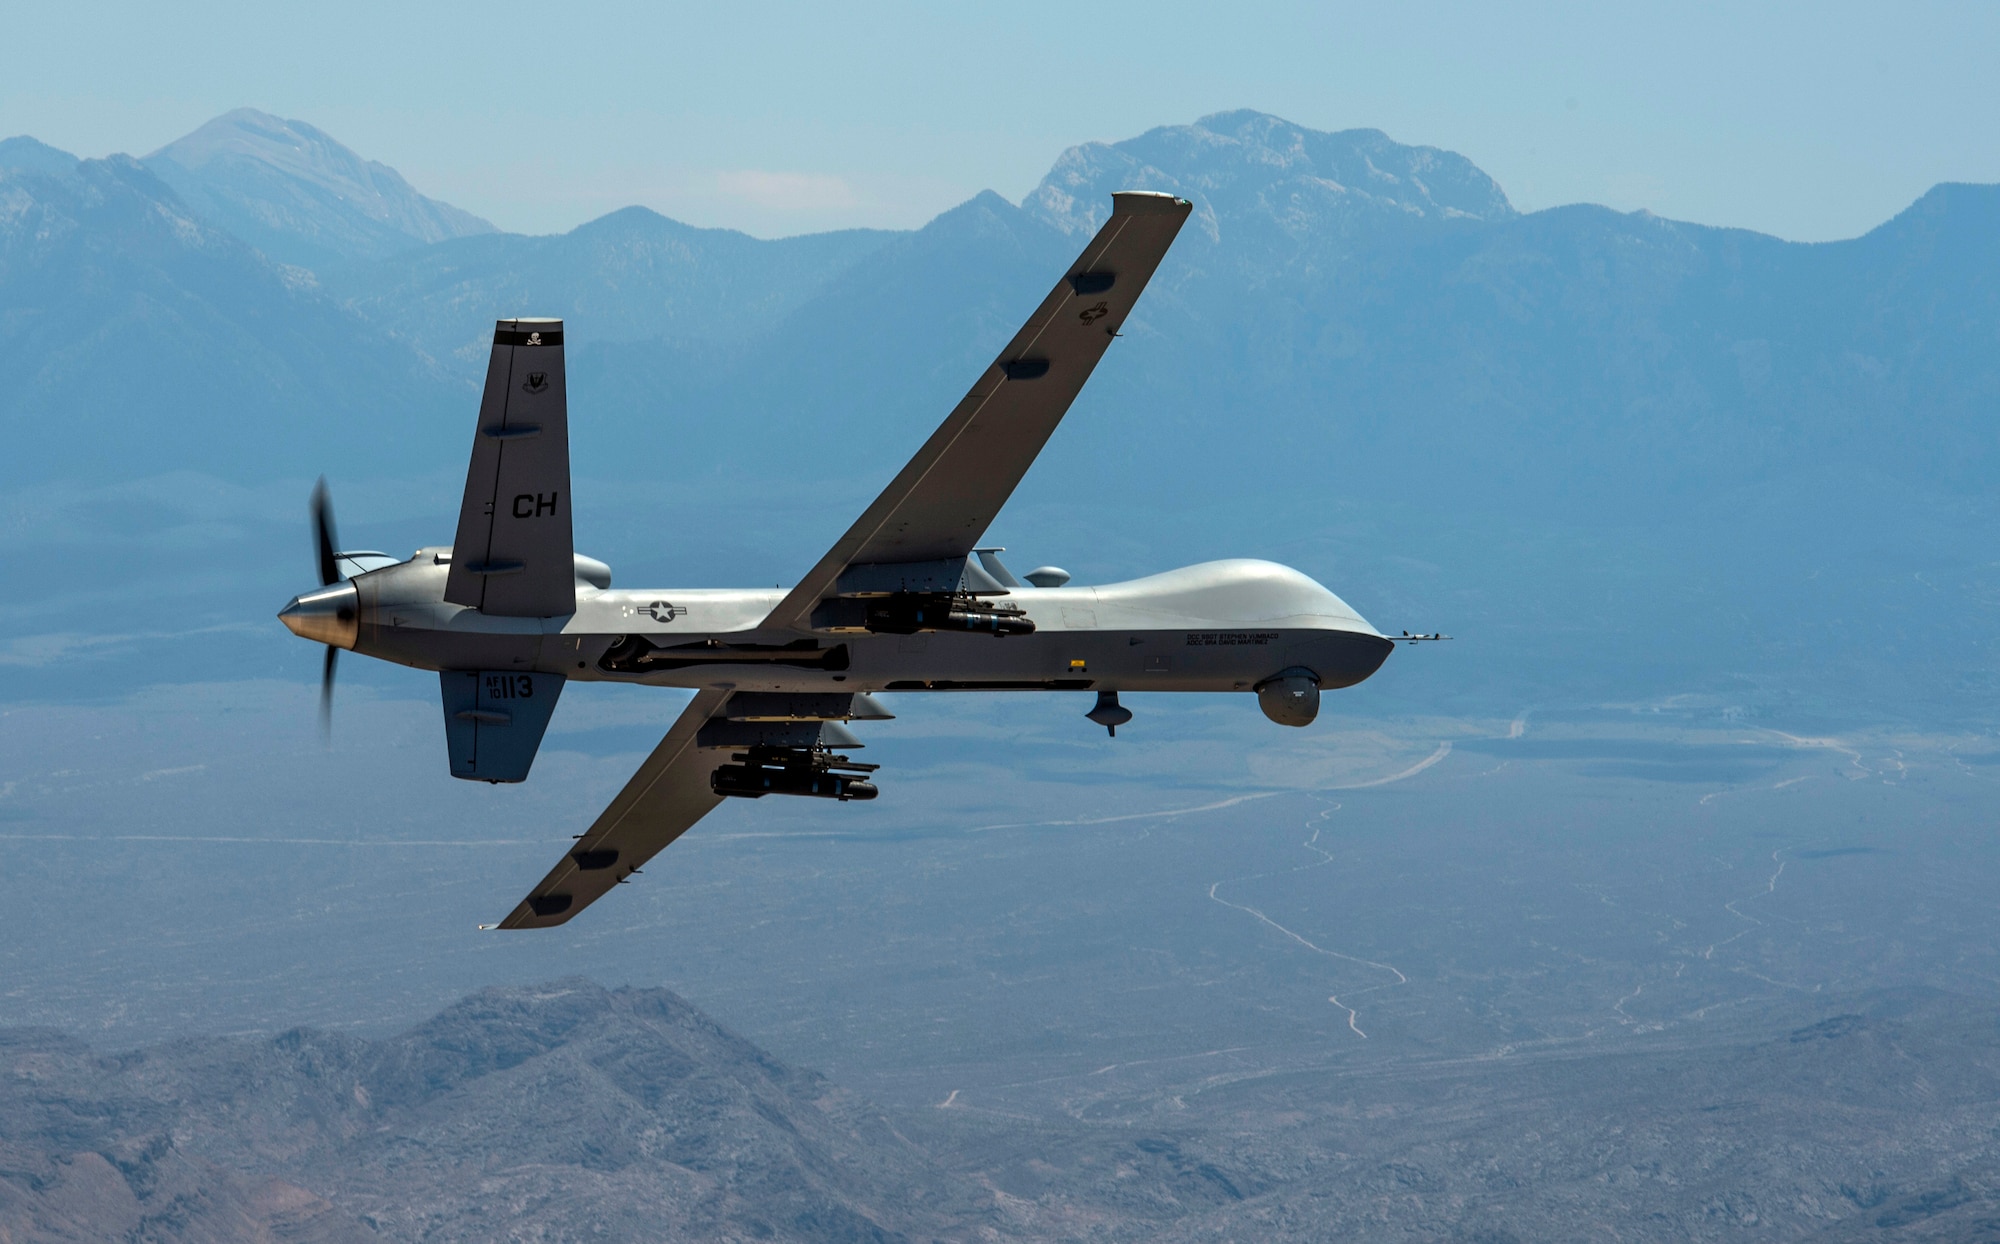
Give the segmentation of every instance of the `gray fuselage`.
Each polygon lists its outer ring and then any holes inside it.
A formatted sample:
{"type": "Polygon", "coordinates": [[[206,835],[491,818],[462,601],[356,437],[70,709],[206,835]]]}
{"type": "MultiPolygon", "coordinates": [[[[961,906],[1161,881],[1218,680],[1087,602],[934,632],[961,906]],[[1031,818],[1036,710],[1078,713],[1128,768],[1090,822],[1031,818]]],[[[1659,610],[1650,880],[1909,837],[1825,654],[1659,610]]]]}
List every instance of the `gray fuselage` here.
{"type": "Polygon", "coordinates": [[[913,633],[761,631],[759,626],[785,594],[781,589],[614,589],[581,558],[575,613],[546,619],[497,617],[443,601],[450,550],[424,548],[413,559],[354,577],[353,623],[332,641],[357,653],[418,668],[536,671],[579,681],[610,681],[691,688],[724,685],[747,691],[1058,690],[1171,691],[1247,691],[1285,669],[1309,669],[1324,689],[1352,686],[1379,669],[1393,645],[1338,597],[1295,569],[1257,560],[1215,561],[1111,585],[1014,588],[1003,599],[1033,620],[1035,633],[1008,636],[950,631],[913,633]]]}

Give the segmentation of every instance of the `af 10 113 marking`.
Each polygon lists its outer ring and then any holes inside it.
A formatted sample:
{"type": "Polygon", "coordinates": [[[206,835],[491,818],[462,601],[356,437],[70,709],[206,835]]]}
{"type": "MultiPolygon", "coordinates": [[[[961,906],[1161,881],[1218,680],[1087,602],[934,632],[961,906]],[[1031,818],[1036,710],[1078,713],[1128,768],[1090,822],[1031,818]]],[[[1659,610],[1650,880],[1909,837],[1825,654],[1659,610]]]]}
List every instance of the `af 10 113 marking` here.
{"type": "Polygon", "coordinates": [[[1395,645],[1328,589],[1288,567],[1255,560],[1214,561],[1128,581],[1086,587],[1051,565],[1015,575],[984,536],[1126,320],[1191,210],[1188,202],[1163,193],[1116,193],[1111,216],[966,396],[831,549],[791,589],[614,589],[610,568],[573,550],[563,325],[556,319],[498,321],[454,540],[404,558],[338,550],[324,483],[314,491],[313,522],[321,588],[293,599],[279,616],[298,635],[326,645],[321,712],[326,714],[340,649],[438,672],[452,775],[491,783],[524,781],[565,684],[600,680],[693,690],[693,698],[628,784],[497,927],[534,928],[561,925],[634,872],[726,798],[809,797],[849,802],[876,798],[875,766],[850,758],[863,742],[850,726],[890,718],[880,695],[905,692],[1037,690],[1091,693],[1088,719],[1114,733],[1133,719],[1120,694],[1147,690],[1251,693],[1271,720],[1298,727],[1315,720],[1322,691],[1354,685],[1374,673],[1395,645]]]}

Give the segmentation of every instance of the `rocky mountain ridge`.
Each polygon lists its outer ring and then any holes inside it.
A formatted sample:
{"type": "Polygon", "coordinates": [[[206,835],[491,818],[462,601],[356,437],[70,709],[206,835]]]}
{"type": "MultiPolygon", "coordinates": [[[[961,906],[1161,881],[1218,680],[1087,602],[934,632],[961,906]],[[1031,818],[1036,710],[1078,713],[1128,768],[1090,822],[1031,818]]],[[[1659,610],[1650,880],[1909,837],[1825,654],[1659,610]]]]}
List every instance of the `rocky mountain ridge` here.
{"type": "Polygon", "coordinates": [[[60,174],[74,169],[78,162],[77,157],[27,136],[15,136],[0,141],[0,171],[42,174],[60,174]]]}
{"type": "Polygon", "coordinates": [[[455,388],[423,360],[320,292],[310,272],[280,265],[193,210],[145,165],[127,156],[60,164],[49,160],[0,171],[0,319],[7,323],[16,364],[0,405],[0,417],[15,448],[0,473],[11,481],[136,475],[195,462],[235,472],[324,452],[338,458],[356,393],[367,393],[369,414],[387,424],[439,403],[455,388]]]}
{"type": "Polygon", "coordinates": [[[588,343],[666,343],[735,346],[789,315],[812,294],[899,235],[886,231],[852,230],[765,241],[735,231],[693,228],[642,207],[630,207],[586,223],[565,234],[535,237],[497,233],[462,239],[387,258],[351,262],[322,272],[327,288],[354,311],[432,357],[462,369],[484,366],[496,306],[535,307],[538,314],[565,318],[588,343]]]}
{"type": "Polygon", "coordinates": [[[0,1030],[0,1236],[10,1241],[312,1241],[614,1238],[833,1241],[1057,1239],[1583,1239],[1613,1220],[1629,1239],[1965,1240],[1994,1222],[1996,1163],[1981,1111],[1996,1083],[1992,1026],[1968,1020],[1959,1001],[1926,990],[1880,991],[1798,1027],[1719,1043],[1402,1067],[1390,1077],[1332,1065],[1211,1085],[1193,1105],[1175,1098],[1118,1123],[936,1109],[886,1113],[757,1049],[664,990],[618,989],[571,980],[478,992],[407,1032],[377,1041],[298,1029],[270,1038],[198,1039],[112,1056],[48,1030],[0,1030]],[[1755,1128],[1798,1139],[1783,1147],[1757,1144],[1755,1128]]]}
{"type": "Polygon", "coordinates": [[[1021,206],[1071,236],[1087,236],[1110,214],[1105,186],[1168,191],[1200,202],[1194,223],[1212,242],[1220,240],[1220,219],[1261,217],[1268,226],[1297,238],[1333,226],[1352,231],[1372,218],[1505,220],[1518,215],[1496,182],[1461,155],[1431,147],[1402,145],[1373,128],[1321,133],[1248,109],[1205,116],[1191,125],[1160,127],[1121,143],[1088,143],[1066,150],[1021,206]]]}
{"type": "MultiPolygon", "coordinates": [[[[1258,113],[1227,113],[1065,153],[1020,207],[986,194],[911,234],[858,231],[765,242],[726,230],[696,230],[635,207],[547,239],[505,235],[422,196],[312,128],[240,109],[145,159],[169,190],[154,210],[248,242],[283,263],[268,230],[282,226],[302,246],[330,230],[287,216],[287,200],[332,195],[347,215],[398,229],[395,248],[361,240],[314,266],[341,307],[366,325],[343,333],[333,366],[382,374],[367,386],[396,404],[444,402],[431,376],[464,393],[476,382],[481,325],[498,314],[561,314],[573,320],[579,348],[616,347],[580,384],[600,386],[598,427],[652,418],[671,400],[707,454],[732,405],[805,412],[793,362],[801,346],[856,361],[872,383],[813,392],[811,418],[823,424],[930,418],[1010,326],[1119,188],[1162,188],[1196,200],[1197,221],[1169,258],[1120,355],[1138,388],[1120,404],[1197,440],[1205,452],[1143,462],[1172,476],[1185,461],[1226,462],[1249,444],[1226,430],[1231,408],[1257,408],[1264,442],[1292,459],[1365,452],[1374,465],[1363,477],[1406,491],[1420,478],[1491,505],[1584,490],[1594,506],[1670,488],[1759,481],[1812,460],[1976,487],[1992,456],[1976,416],[2000,390],[2000,373],[1983,347],[1999,323],[1987,280],[2000,188],[1942,187],[1862,240],[1811,246],[1582,206],[1519,216],[1490,178],[1457,154],[1397,144],[1374,130],[1321,134],[1258,113]],[[885,403],[872,377],[918,376],[885,403]],[[920,382],[942,366],[949,389],[920,382]]],[[[8,399],[17,420],[103,402],[89,387],[146,370],[121,337],[114,300],[65,308],[43,304],[18,255],[48,244],[16,229],[0,294],[30,321],[61,322],[74,340],[36,353],[88,354],[88,364],[8,399]]],[[[15,222],[64,208],[62,194],[41,205],[35,183],[74,172],[33,140],[11,140],[21,153],[5,174],[15,222]]],[[[316,279],[283,268],[254,276],[246,257],[231,280],[196,294],[223,316],[270,319],[255,303],[259,284],[311,289],[316,279]]],[[[79,254],[41,255],[56,300],[125,297],[112,274],[64,270],[79,254]]],[[[268,388],[325,369],[331,360],[294,357],[230,370],[268,388]]],[[[95,253],[147,247],[131,213],[88,222],[95,253]]],[[[822,459],[823,448],[803,442],[784,470],[822,459]]],[[[167,276],[176,262],[156,255],[135,262],[167,276]]],[[[1132,429],[1099,421],[1092,426],[1128,440],[1132,429]]]]}
{"type": "Polygon", "coordinates": [[[416,192],[393,168],[361,157],[312,125],[241,107],[216,118],[142,160],[198,214],[252,244],[278,262],[316,269],[340,261],[382,257],[453,238],[495,232],[490,222],[416,192]]]}
{"type": "Polygon", "coordinates": [[[782,1065],[664,991],[608,991],[580,980],[476,994],[405,1034],[377,1042],[300,1029],[266,1040],[193,1041],[110,1057],[51,1034],[9,1033],[0,1130],[19,1156],[0,1180],[0,1226],[15,1240],[96,1238],[129,1220],[146,1238],[487,1240],[506,1237],[885,1239],[927,1233],[971,1208],[972,1192],[943,1179],[878,1117],[815,1075],[782,1065]]]}

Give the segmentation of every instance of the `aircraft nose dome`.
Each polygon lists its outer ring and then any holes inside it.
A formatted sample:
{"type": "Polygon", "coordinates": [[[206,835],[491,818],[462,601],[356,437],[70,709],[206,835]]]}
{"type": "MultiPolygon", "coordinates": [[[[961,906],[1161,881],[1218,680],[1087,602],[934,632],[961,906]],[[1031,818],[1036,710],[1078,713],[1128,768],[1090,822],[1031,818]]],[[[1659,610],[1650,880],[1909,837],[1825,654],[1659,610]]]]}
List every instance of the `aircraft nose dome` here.
{"type": "Polygon", "coordinates": [[[353,649],[358,635],[358,595],[352,582],[341,582],[294,598],[277,616],[295,635],[335,647],[353,649]]]}

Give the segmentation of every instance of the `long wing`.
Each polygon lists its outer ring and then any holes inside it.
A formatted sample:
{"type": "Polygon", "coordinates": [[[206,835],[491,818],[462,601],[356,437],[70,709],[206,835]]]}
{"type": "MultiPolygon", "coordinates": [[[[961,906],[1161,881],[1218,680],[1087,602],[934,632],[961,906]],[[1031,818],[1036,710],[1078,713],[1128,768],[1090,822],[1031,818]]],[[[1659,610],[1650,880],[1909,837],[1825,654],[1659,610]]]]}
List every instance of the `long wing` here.
{"type": "Polygon", "coordinates": [[[644,763],[586,833],[580,837],[567,854],[497,927],[504,929],[544,928],[562,924],[600,897],[684,833],[723,800],[710,787],[710,773],[728,757],[727,749],[699,748],[695,742],[700,728],[720,710],[732,692],[725,687],[700,690],[644,763]]]}
{"type": "Polygon", "coordinates": [[[562,321],[521,319],[497,322],[444,598],[498,616],[558,617],[576,610],[562,321]]]}
{"type": "Polygon", "coordinates": [[[765,619],[763,629],[807,629],[812,611],[849,566],[940,561],[969,555],[1063,417],[1133,307],[1192,208],[1188,202],[1164,193],[1114,193],[1114,212],[1050,294],[921,449],[838,542],[765,619]]]}

